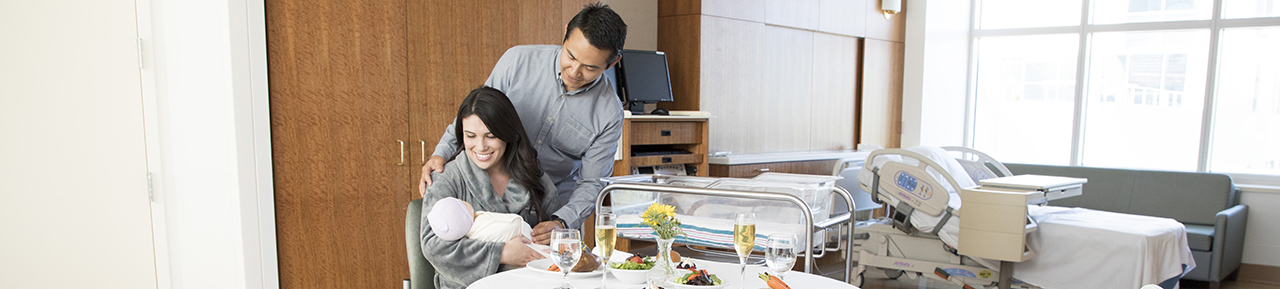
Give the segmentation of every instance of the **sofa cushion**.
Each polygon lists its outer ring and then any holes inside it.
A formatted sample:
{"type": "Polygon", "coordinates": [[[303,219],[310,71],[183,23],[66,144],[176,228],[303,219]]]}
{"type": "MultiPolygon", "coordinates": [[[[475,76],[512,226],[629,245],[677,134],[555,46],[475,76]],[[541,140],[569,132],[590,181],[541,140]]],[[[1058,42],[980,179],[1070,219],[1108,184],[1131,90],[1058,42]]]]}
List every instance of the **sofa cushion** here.
{"type": "Polygon", "coordinates": [[[1228,175],[1213,173],[1173,172],[1163,171],[1137,171],[1129,211],[1134,214],[1172,218],[1184,223],[1199,224],[1214,224],[1217,212],[1233,206],[1232,202],[1233,182],[1228,175]]]}
{"type": "Polygon", "coordinates": [[[1214,226],[1185,224],[1188,241],[1188,244],[1191,250],[1206,251],[1211,251],[1214,235],[1214,226]]]}
{"type": "Polygon", "coordinates": [[[1121,213],[1129,213],[1132,188],[1136,172],[1127,170],[1080,167],[1005,163],[1011,172],[1016,175],[1030,174],[1071,177],[1089,179],[1082,187],[1083,194],[1079,196],[1050,201],[1049,205],[1065,207],[1077,207],[1121,213]]]}
{"type": "Polygon", "coordinates": [[[1170,218],[1186,223],[1201,224],[1214,224],[1216,213],[1238,203],[1231,178],[1225,174],[1139,170],[1068,166],[1021,164],[1005,164],[1015,175],[1030,174],[1088,178],[1081,196],[1052,201],[1048,205],[1067,207],[1079,207],[1114,212],[1170,218]]]}

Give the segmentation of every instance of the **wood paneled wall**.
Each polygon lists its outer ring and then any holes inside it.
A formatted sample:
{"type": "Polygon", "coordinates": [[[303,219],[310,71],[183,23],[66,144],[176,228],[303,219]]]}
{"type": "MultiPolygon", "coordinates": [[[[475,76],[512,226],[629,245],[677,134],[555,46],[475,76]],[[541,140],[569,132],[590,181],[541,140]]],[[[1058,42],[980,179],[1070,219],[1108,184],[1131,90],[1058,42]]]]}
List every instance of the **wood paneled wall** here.
{"type": "Polygon", "coordinates": [[[587,0],[471,1],[425,0],[376,0],[332,1],[268,0],[266,6],[271,118],[277,230],[277,245],[281,288],[400,288],[402,279],[408,278],[404,220],[406,203],[418,196],[417,187],[422,159],[428,156],[467,93],[482,84],[504,50],[520,44],[561,44],[565,25],[587,0]]]}
{"type": "Polygon", "coordinates": [[[505,51],[512,46],[526,44],[562,44],[565,24],[581,9],[586,0],[547,0],[511,1],[493,0],[471,1],[430,0],[411,2],[408,8],[408,48],[410,140],[413,148],[410,153],[414,165],[408,179],[412,183],[415,197],[423,160],[430,157],[446,126],[452,123],[459,104],[470,91],[484,84],[493,67],[505,51]]]}
{"type": "MultiPolygon", "coordinates": [[[[868,1],[867,18],[867,36],[862,40],[864,49],[862,65],[863,78],[858,111],[862,114],[859,118],[859,143],[878,145],[888,148],[901,147],[902,121],[902,104],[905,43],[905,21],[908,16],[908,11],[902,11],[886,20],[878,8],[879,1],[868,1]]],[[[901,7],[906,7],[905,0],[901,7]]]]}
{"type": "Polygon", "coordinates": [[[658,104],[671,110],[701,110],[710,112],[716,117],[711,122],[711,150],[744,153],[846,149],[852,149],[862,135],[892,135],[896,145],[898,130],[882,119],[864,121],[858,126],[860,97],[873,99],[861,109],[878,109],[874,116],[888,118],[887,114],[900,115],[900,107],[884,106],[901,102],[901,50],[864,50],[862,42],[872,39],[902,44],[905,12],[890,20],[882,18],[877,0],[756,0],[744,1],[710,0],[695,1],[661,0],[659,4],[659,50],[667,51],[676,102],[658,104]],[[869,71],[863,60],[869,58],[878,61],[895,58],[897,66],[874,64],[869,71]],[[860,82],[876,82],[862,87],[860,82]]]}
{"type": "Polygon", "coordinates": [[[409,173],[408,166],[398,165],[400,150],[398,140],[405,140],[408,131],[405,13],[405,1],[335,1],[319,2],[292,0],[266,1],[269,76],[278,255],[281,288],[395,288],[408,275],[403,235],[403,221],[410,185],[402,181],[409,173]]]}

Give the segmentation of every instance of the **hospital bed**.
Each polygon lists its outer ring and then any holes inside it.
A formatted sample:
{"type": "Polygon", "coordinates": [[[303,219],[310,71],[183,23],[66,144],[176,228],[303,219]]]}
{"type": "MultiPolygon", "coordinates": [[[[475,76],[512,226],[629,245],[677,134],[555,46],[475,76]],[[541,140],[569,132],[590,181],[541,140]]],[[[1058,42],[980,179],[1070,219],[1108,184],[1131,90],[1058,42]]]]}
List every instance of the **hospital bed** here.
{"type": "MultiPolygon", "coordinates": [[[[858,251],[855,284],[861,284],[866,269],[878,268],[895,276],[894,272],[908,272],[913,277],[924,277],[979,288],[996,285],[1002,276],[1016,278],[1011,286],[1031,288],[1137,288],[1147,284],[1160,284],[1168,288],[1176,286],[1177,279],[1195,265],[1187,245],[1185,228],[1175,220],[1073,208],[1047,206],[1048,201],[1082,194],[1080,183],[1057,183],[1036,188],[1009,186],[996,177],[1012,175],[1004,165],[980,152],[964,148],[946,148],[918,147],[909,149],[884,149],[871,152],[858,176],[860,190],[873,192],[874,201],[890,205],[889,217],[857,224],[854,250],[858,251]],[[1025,204],[1007,207],[1026,215],[1008,216],[1019,228],[1015,246],[978,238],[979,234],[961,230],[961,215],[971,214],[970,218],[988,217],[989,207],[963,214],[960,194],[994,192],[1003,197],[1013,196],[1025,204]],[[982,252],[986,249],[1013,250],[1014,255],[1002,257],[1003,262],[964,255],[968,252],[982,252]]],[[[1006,289],[1011,283],[999,284],[1006,289]]]]}
{"type": "MultiPolygon", "coordinates": [[[[675,242],[701,253],[713,255],[733,256],[733,215],[738,212],[754,212],[756,216],[756,238],[754,251],[764,251],[768,235],[774,233],[790,233],[796,235],[798,244],[805,244],[796,253],[804,256],[803,272],[813,272],[815,264],[814,258],[821,258],[828,252],[838,251],[839,247],[852,247],[853,239],[844,238],[845,244],[830,247],[823,241],[825,232],[832,229],[839,235],[849,235],[853,226],[845,226],[852,220],[849,213],[830,215],[829,207],[832,197],[844,200],[847,207],[844,212],[853,212],[853,201],[848,191],[833,184],[840,177],[767,173],[753,179],[655,175],[637,175],[605,178],[607,185],[597,199],[596,207],[597,211],[608,205],[617,217],[616,229],[619,237],[637,240],[653,240],[656,236],[651,229],[641,223],[640,215],[654,202],[673,206],[686,235],[676,237],[675,242]]],[[[843,250],[847,254],[839,258],[844,262],[845,282],[850,280],[852,250],[843,250]]]]}

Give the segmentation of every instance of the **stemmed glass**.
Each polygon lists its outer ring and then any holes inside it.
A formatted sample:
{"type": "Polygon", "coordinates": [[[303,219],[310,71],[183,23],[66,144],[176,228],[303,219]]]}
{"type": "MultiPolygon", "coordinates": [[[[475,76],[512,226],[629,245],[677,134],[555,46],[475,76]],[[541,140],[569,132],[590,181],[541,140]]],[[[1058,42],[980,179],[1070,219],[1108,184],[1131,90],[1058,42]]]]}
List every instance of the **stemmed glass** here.
{"type": "Polygon", "coordinates": [[[581,255],[581,236],[578,230],[574,229],[557,229],[552,232],[550,247],[551,245],[551,259],[558,266],[564,277],[562,285],[557,289],[572,289],[568,281],[568,275],[571,270],[577,263],[581,255]]]}
{"type": "MultiPolygon", "coordinates": [[[[605,266],[609,266],[609,261],[614,250],[614,246],[616,239],[616,224],[615,215],[610,212],[602,212],[597,214],[595,226],[595,230],[596,248],[600,250],[601,263],[605,266]]],[[[596,289],[607,289],[606,283],[608,274],[602,274],[602,285],[596,289]]]]}
{"type": "Polygon", "coordinates": [[[770,270],[781,280],[785,273],[791,270],[796,260],[796,247],[797,239],[795,235],[791,234],[780,233],[769,235],[766,244],[766,263],[770,270]]]}
{"type": "Polygon", "coordinates": [[[740,274],[739,289],[745,284],[745,268],[747,258],[754,248],[755,234],[755,217],[754,213],[747,212],[745,213],[738,213],[735,215],[734,236],[734,242],[735,248],[740,260],[740,274]]]}

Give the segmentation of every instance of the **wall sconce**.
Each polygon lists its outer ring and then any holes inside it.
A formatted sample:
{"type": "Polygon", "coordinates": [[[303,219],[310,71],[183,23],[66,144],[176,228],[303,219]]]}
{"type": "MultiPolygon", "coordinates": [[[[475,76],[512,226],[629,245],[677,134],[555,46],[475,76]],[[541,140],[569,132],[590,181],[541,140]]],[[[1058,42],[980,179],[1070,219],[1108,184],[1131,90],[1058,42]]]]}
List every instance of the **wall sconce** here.
{"type": "Polygon", "coordinates": [[[881,0],[881,9],[886,20],[890,19],[892,15],[901,11],[901,0],[881,0]]]}

